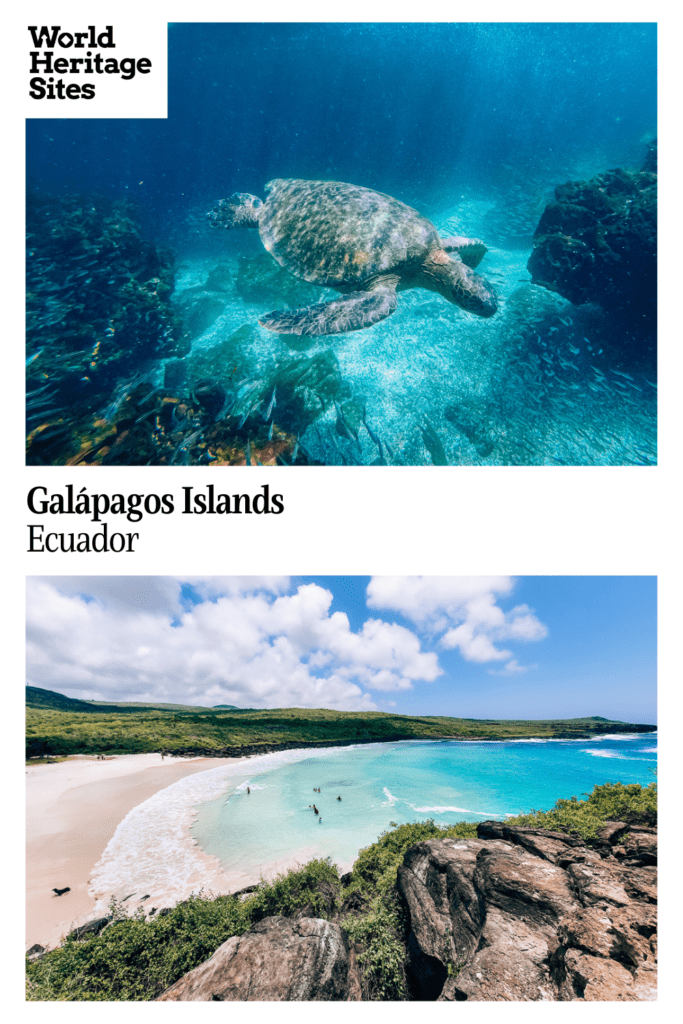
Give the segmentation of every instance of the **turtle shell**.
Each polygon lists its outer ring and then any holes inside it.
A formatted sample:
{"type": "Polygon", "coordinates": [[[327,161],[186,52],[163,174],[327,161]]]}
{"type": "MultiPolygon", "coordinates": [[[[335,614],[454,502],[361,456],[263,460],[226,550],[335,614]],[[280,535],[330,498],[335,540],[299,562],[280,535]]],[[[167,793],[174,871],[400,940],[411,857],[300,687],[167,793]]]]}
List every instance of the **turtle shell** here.
{"type": "Polygon", "coordinates": [[[413,264],[420,264],[429,250],[440,244],[435,227],[414,209],[391,197],[366,188],[338,182],[276,179],[266,186],[268,197],[259,217],[259,231],[264,246],[282,267],[306,281],[329,287],[358,287],[380,274],[395,273],[400,276],[413,264]]]}

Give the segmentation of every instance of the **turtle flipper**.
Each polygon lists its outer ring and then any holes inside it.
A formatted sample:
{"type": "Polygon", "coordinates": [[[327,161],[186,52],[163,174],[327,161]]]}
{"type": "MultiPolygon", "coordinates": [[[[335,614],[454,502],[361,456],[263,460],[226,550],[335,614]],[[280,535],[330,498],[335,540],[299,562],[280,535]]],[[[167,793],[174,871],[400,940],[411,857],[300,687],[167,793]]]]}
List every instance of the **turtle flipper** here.
{"type": "Polygon", "coordinates": [[[481,262],[488,249],[483,241],[462,236],[451,236],[449,237],[440,239],[441,245],[446,252],[455,252],[466,265],[473,269],[481,262]]]}
{"type": "Polygon", "coordinates": [[[366,291],[354,292],[329,302],[320,303],[304,308],[271,312],[259,320],[260,325],[276,333],[319,336],[337,334],[366,328],[390,316],[396,308],[397,300],[395,287],[389,286],[366,291]]]}
{"type": "Polygon", "coordinates": [[[258,198],[250,194],[242,193],[235,193],[228,198],[218,201],[214,209],[207,214],[207,218],[212,226],[228,229],[242,227],[258,227],[259,212],[264,203],[258,198]]]}

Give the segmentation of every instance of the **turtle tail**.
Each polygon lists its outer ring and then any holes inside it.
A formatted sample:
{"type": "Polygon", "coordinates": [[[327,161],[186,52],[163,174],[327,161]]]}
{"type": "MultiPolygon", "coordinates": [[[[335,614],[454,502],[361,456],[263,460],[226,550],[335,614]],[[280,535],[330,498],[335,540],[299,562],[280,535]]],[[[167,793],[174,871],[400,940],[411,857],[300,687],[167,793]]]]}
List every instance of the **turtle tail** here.
{"type": "Polygon", "coordinates": [[[218,201],[215,207],[207,215],[210,224],[215,227],[228,229],[244,227],[258,227],[259,214],[263,204],[259,198],[250,194],[242,193],[234,193],[229,198],[218,201]]]}

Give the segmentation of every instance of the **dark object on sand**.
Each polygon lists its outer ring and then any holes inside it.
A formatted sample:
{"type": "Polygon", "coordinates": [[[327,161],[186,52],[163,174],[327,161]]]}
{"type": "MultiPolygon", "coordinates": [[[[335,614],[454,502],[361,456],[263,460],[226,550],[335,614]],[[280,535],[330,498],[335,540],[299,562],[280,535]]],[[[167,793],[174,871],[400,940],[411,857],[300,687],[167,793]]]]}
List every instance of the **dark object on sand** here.
{"type": "Polygon", "coordinates": [[[61,889],[53,888],[53,892],[58,896],[60,896],[70,891],[70,887],[66,887],[61,889]]]}

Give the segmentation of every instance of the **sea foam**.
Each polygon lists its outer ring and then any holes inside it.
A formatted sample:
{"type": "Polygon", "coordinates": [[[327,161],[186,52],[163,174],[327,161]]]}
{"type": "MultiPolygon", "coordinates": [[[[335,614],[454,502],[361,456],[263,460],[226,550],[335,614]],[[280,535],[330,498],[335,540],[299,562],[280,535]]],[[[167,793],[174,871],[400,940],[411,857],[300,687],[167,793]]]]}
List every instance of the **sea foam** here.
{"type": "MultiPolygon", "coordinates": [[[[207,891],[219,881],[226,883],[219,860],[203,853],[189,831],[198,805],[239,789],[245,789],[251,778],[304,759],[323,757],[340,748],[318,748],[277,752],[196,773],[178,781],[137,806],[121,821],[91,875],[90,890],[99,911],[105,911],[112,896],[122,899],[125,895],[150,896],[149,904],[162,900],[164,906],[176,903],[193,892],[207,891]]],[[[138,901],[130,899],[131,907],[138,901]]]]}

